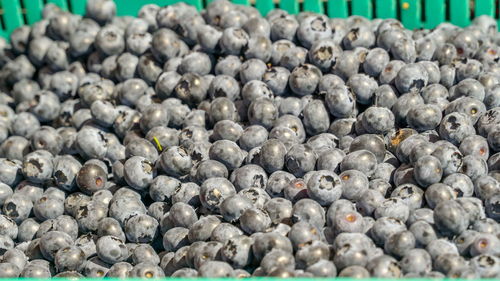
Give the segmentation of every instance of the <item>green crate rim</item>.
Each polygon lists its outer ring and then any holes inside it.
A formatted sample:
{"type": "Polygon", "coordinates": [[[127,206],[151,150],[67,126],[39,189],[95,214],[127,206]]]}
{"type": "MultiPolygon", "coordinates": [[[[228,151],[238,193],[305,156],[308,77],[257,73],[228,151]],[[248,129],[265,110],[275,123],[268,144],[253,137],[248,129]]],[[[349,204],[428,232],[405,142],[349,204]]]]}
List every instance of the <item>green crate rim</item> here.
{"type": "MultiPolygon", "coordinates": [[[[473,18],[482,15],[488,15],[499,19],[498,12],[500,3],[495,0],[477,0],[472,3],[468,0],[231,0],[235,3],[255,6],[264,16],[273,9],[278,8],[285,10],[292,14],[302,11],[308,11],[326,14],[330,17],[337,17],[344,18],[354,14],[370,18],[398,18],[408,29],[427,28],[433,28],[443,22],[450,22],[462,27],[467,26],[473,18]]],[[[40,19],[43,5],[47,3],[53,3],[76,14],[84,14],[86,0],[0,0],[0,36],[7,38],[14,29],[25,24],[32,24],[40,19]]],[[[117,4],[117,15],[136,15],[141,6],[150,3],[154,3],[161,6],[173,4],[182,0],[114,0],[117,4]]],[[[185,2],[201,9],[213,0],[183,0],[185,2]]]]}

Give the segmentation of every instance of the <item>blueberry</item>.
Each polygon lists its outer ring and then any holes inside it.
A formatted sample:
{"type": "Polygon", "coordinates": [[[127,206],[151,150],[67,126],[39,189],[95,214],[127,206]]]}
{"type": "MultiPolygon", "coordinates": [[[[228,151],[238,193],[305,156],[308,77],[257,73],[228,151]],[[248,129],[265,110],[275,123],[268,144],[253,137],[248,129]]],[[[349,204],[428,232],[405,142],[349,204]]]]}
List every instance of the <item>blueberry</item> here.
{"type": "Polygon", "coordinates": [[[495,255],[497,246],[496,248],[495,244],[496,245],[499,243],[498,238],[493,235],[489,234],[478,234],[470,246],[470,253],[473,257],[474,256],[485,254],[495,255]]]}
{"type": "Polygon", "coordinates": [[[120,239],[121,241],[125,241],[125,235],[118,221],[112,218],[103,218],[103,219],[99,221],[99,223],[97,231],[99,237],[106,236],[113,236],[120,239]]]}
{"type": "Polygon", "coordinates": [[[225,178],[216,177],[205,180],[201,187],[200,194],[200,200],[204,206],[210,209],[218,209],[220,205],[224,200],[226,198],[236,193],[234,186],[225,178]]]}
{"type": "MultiPolygon", "coordinates": [[[[168,175],[175,176],[181,176],[189,173],[192,166],[192,160],[190,156],[184,148],[177,146],[170,147],[161,154],[159,160],[160,164],[163,169],[168,175]]],[[[154,168],[151,162],[146,159],[142,159],[146,164],[145,168],[150,167],[149,172],[144,169],[144,173],[149,173],[152,180],[153,176],[152,173],[154,168]]]]}
{"type": "Polygon", "coordinates": [[[244,85],[241,91],[241,95],[245,103],[243,104],[247,105],[261,97],[266,97],[270,99],[274,98],[273,97],[273,93],[271,89],[263,82],[259,80],[251,80],[244,85]]]}
{"type": "Polygon", "coordinates": [[[336,117],[341,118],[349,117],[352,114],[356,104],[356,100],[354,95],[349,88],[340,84],[339,86],[327,89],[325,100],[327,104],[330,113],[336,117]]]}
{"type": "Polygon", "coordinates": [[[461,165],[463,156],[456,148],[456,147],[447,142],[444,142],[438,145],[432,154],[432,156],[438,158],[441,163],[441,167],[443,168],[443,175],[448,175],[457,171],[461,165]]]}
{"type": "Polygon", "coordinates": [[[332,31],[325,16],[316,15],[307,16],[301,21],[299,21],[299,26],[297,30],[297,36],[300,42],[307,48],[311,47],[314,41],[327,38],[332,35],[332,31]]]}
{"type": "Polygon", "coordinates": [[[35,215],[39,220],[43,221],[49,219],[53,219],[58,217],[64,213],[64,208],[63,201],[57,198],[52,198],[49,196],[43,196],[34,203],[33,207],[33,211],[35,215]]]}
{"type": "Polygon", "coordinates": [[[0,266],[1,271],[0,276],[4,278],[12,278],[19,277],[20,273],[20,269],[14,264],[7,262],[3,262],[0,266]]]}
{"type": "Polygon", "coordinates": [[[497,195],[499,194],[496,194],[489,198],[488,199],[485,203],[485,205],[486,213],[492,218],[496,219],[498,218],[500,213],[498,209],[498,204],[500,200],[500,196],[497,195]]]}
{"type": "Polygon", "coordinates": [[[110,55],[119,54],[124,50],[125,46],[125,41],[123,37],[123,33],[117,26],[113,25],[108,25],[101,29],[96,35],[95,44],[98,50],[109,56],[110,55]]]}
{"type": "Polygon", "coordinates": [[[137,264],[130,270],[129,275],[130,277],[145,278],[160,278],[165,277],[164,271],[157,265],[153,264],[149,262],[142,262],[137,264]]]}
{"type": "Polygon", "coordinates": [[[220,39],[219,43],[222,50],[225,54],[230,55],[239,55],[243,47],[248,43],[249,37],[247,33],[243,29],[234,27],[231,27],[224,30],[220,39]]]}
{"type": "Polygon", "coordinates": [[[377,165],[377,161],[374,154],[367,150],[358,150],[347,154],[345,158],[341,161],[341,171],[352,170],[357,170],[362,172],[369,176],[374,172],[377,165]]]}
{"type": "Polygon", "coordinates": [[[268,134],[267,130],[263,127],[259,125],[253,125],[244,129],[239,139],[238,140],[239,146],[243,149],[248,151],[249,150],[253,148],[257,147],[261,145],[267,140],[268,134]]]}
{"type": "Polygon", "coordinates": [[[147,159],[143,157],[139,156],[133,156],[126,161],[124,165],[124,178],[127,183],[133,188],[140,190],[145,189],[150,185],[155,175],[155,169],[152,163],[147,159]]]}
{"type": "Polygon", "coordinates": [[[307,184],[306,183],[303,179],[297,178],[299,179],[294,179],[292,178],[284,187],[283,191],[285,199],[289,200],[293,202],[297,202],[299,200],[304,198],[308,198],[307,184]]]}
{"type": "Polygon", "coordinates": [[[472,268],[479,273],[479,275],[483,278],[493,277],[497,275],[498,273],[498,260],[499,259],[494,256],[490,255],[481,255],[474,257],[470,262],[472,268]]]}
{"type": "Polygon", "coordinates": [[[457,57],[458,53],[456,48],[453,44],[447,43],[437,48],[439,49],[435,50],[435,56],[441,65],[442,64],[449,64],[457,57]]]}
{"type": "Polygon", "coordinates": [[[207,242],[195,247],[195,245],[190,246],[187,253],[188,259],[187,263],[193,263],[194,268],[198,269],[205,263],[209,261],[215,260],[220,255],[220,251],[223,245],[222,243],[218,242],[207,242]]]}
{"type": "MultiPolygon", "coordinates": [[[[107,181],[107,172],[106,174],[107,169],[105,170],[101,167],[95,164],[87,164],[81,167],[76,176],[76,182],[81,191],[88,194],[92,194],[96,192],[105,188],[107,181]]],[[[60,177],[64,177],[65,175],[61,173],[60,177]]]]}
{"type": "Polygon", "coordinates": [[[370,133],[381,134],[387,133],[394,126],[395,118],[394,114],[388,109],[384,107],[369,107],[363,114],[362,120],[361,124],[366,131],[370,133]]]}
{"type": "Polygon", "coordinates": [[[406,255],[409,251],[415,248],[416,240],[412,232],[408,231],[404,231],[390,235],[387,240],[384,247],[385,251],[397,257],[402,257],[406,255]]]}
{"type": "Polygon", "coordinates": [[[133,266],[130,264],[126,262],[119,262],[114,264],[108,269],[110,270],[106,273],[106,277],[124,278],[128,276],[128,272],[132,270],[133,266]]]}
{"type": "Polygon", "coordinates": [[[295,39],[297,28],[299,27],[299,23],[297,21],[293,16],[288,15],[274,19],[269,23],[271,24],[270,29],[270,36],[273,41],[278,41],[282,39],[291,40],[295,39]]]}
{"type": "Polygon", "coordinates": [[[247,236],[241,235],[243,236],[237,236],[226,241],[221,249],[221,253],[222,259],[228,263],[234,268],[243,268],[251,263],[253,258],[252,249],[253,239],[247,236]]]}
{"type": "Polygon", "coordinates": [[[279,60],[279,65],[286,68],[291,71],[297,67],[298,67],[306,62],[307,56],[307,49],[300,47],[294,47],[296,46],[288,48],[284,51],[279,60]]]}
{"type": "Polygon", "coordinates": [[[333,247],[336,252],[333,258],[333,260],[337,268],[342,269],[352,266],[360,265],[364,267],[368,260],[368,256],[372,250],[374,246],[369,239],[365,235],[357,233],[341,233],[336,237],[334,242],[333,247]]]}
{"type": "Polygon", "coordinates": [[[281,222],[284,222],[290,219],[292,214],[292,203],[289,201],[283,198],[273,198],[266,203],[264,207],[266,211],[269,215],[271,219],[272,223],[277,224],[281,222]]]}
{"type": "Polygon", "coordinates": [[[437,258],[435,268],[441,272],[449,274],[458,274],[455,272],[459,271],[458,272],[468,267],[467,266],[465,259],[463,257],[453,254],[443,254],[437,258]]]}
{"type": "Polygon", "coordinates": [[[372,238],[376,244],[383,245],[391,234],[397,233],[406,229],[405,225],[399,220],[395,218],[389,217],[382,217],[377,219],[369,232],[372,238]]]}
{"type": "MultiPolygon", "coordinates": [[[[265,62],[269,61],[271,57],[272,53],[272,43],[268,37],[260,35],[254,35],[250,34],[250,39],[248,40],[248,44],[244,53],[246,59],[258,59],[265,62]]],[[[247,22],[247,24],[251,24],[251,21],[256,19],[252,19],[247,22]]]]}
{"type": "Polygon", "coordinates": [[[263,74],[262,79],[263,82],[266,83],[270,90],[276,95],[282,95],[286,93],[288,89],[288,82],[290,74],[289,70],[283,67],[276,66],[269,69],[263,74]]]}
{"type": "Polygon", "coordinates": [[[175,191],[171,198],[172,203],[182,202],[185,203],[189,204],[193,206],[198,206],[201,204],[199,194],[200,196],[200,186],[194,183],[184,183],[179,186],[180,185],[176,185],[175,191]]]}
{"type": "MultiPolygon", "coordinates": [[[[239,70],[241,65],[241,61],[240,60],[237,56],[230,55],[220,59],[215,66],[214,69],[215,74],[220,75],[227,75],[233,77],[237,76],[238,73],[239,75],[239,70]]],[[[203,41],[200,42],[203,44],[203,41]]]]}
{"type": "Polygon", "coordinates": [[[360,74],[356,74],[351,76],[347,82],[347,84],[352,90],[356,97],[356,101],[362,104],[367,104],[371,103],[374,91],[376,90],[378,86],[376,81],[372,78],[366,75],[360,74]]]}
{"type": "Polygon", "coordinates": [[[409,216],[409,208],[401,198],[397,197],[392,197],[382,201],[380,205],[376,208],[374,214],[375,218],[388,217],[397,219],[405,223],[409,216]]]}
{"type": "Polygon", "coordinates": [[[371,273],[371,276],[383,277],[396,278],[400,277],[402,274],[401,269],[395,259],[389,256],[383,255],[382,256],[375,258],[368,263],[367,266],[368,271],[371,273]]]}
{"type": "Polygon", "coordinates": [[[425,196],[427,203],[431,208],[434,207],[441,202],[448,200],[450,200],[456,198],[456,196],[453,190],[450,186],[444,184],[438,183],[430,186],[429,186],[425,192],[425,196]]]}
{"type": "Polygon", "coordinates": [[[409,38],[404,37],[392,43],[390,48],[390,52],[395,59],[401,60],[405,62],[406,63],[412,63],[416,60],[417,56],[417,53],[415,41],[409,38]]]}
{"type": "Polygon", "coordinates": [[[437,45],[432,39],[423,37],[425,38],[423,38],[416,40],[415,41],[415,47],[417,54],[417,61],[428,61],[432,59],[433,58],[437,48],[437,45]]]}
{"type": "Polygon", "coordinates": [[[462,96],[451,102],[446,109],[445,112],[447,114],[454,112],[458,112],[464,114],[469,117],[471,122],[475,124],[479,118],[486,110],[485,106],[481,101],[477,99],[472,97],[462,96]]]}
{"type": "Polygon", "coordinates": [[[293,69],[290,75],[289,82],[290,87],[293,92],[298,95],[302,96],[307,95],[313,93],[316,89],[318,84],[321,77],[321,71],[316,67],[312,65],[308,64],[304,64],[293,69]]]}
{"type": "Polygon", "coordinates": [[[157,234],[158,230],[158,221],[152,217],[144,214],[139,214],[127,220],[125,224],[125,233],[129,241],[139,243],[148,243],[154,240],[157,234]]]}
{"type": "Polygon", "coordinates": [[[87,3],[85,8],[87,13],[89,17],[102,24],[108,21],[109,21],[115,16],[116,12],[116,5],[114,2],[105,0],[92,0],[87,3]]]}
{"type": "Polygon", "coordinates": [[[295,260],[292,254],[282,250],[276,250],[272,251],[264,256],[261,262],[261,266],[264,272],[270,273],[277,268],[281,268],[292,269],[295,267],[295,260]]]}
{"type": "Polygon", "coordinates": [[[67,234],[63,232],[57,231],[50,231],[45,234],[40,238],[40,242],[39,246],[42,254],[45,258],[52,261],[54,259],[57,252],[59,250],[72,245],[73,241],[71,237],[67,234]]]}
{"type": "Polygon", "coordinates": [[[209,261],[205,263],[198,269],[199,275],[199,277],[231,277],[233,274],[233,268],[227,263],[219,261],[209,261]]]}
{"type": "Polygon", "coordinates": [[[456,202],[452,200],[448,200],[440,203],[435,207],[434,217],[436,225],[441,232],[446,235],[450,235],[455,233],[459,233],[466,229],[468,224],[468,217],[463,207],[462,207],[456,202]]]}
{"type": "Polygon", "coordinates": [[[210,119],[213,124],[217,123],[218,121],[225,120],[229,120],[236,121],[238,117],[238,112],[236,106],[230,99],[222,97],[217,98],[211,103],[209,111],[210,119]]]}
{"type": "Polygon", "coordinates": [[[406,252],[400,263],[402,269],[404,273],[413,273],[422,274],[429,273],[432,268],[432,262],[431,257],[425,250],[421,249],[412,249],[406,252]]]}
{"type": "Polygon", "coordinates": [[[213,231],[221,222],[217,217],[213,216],[207,216],[202,218],[201,218],[191,226],[188,235],[188,237],[191,242],[198,241],[204,241],[209,240],[213,231]]]}
{"type": "Polygon", "coordinates": [[[18,223],[22,222],[24,219],[28,218],[34,204],[28,199],[26,197],[19,194],[13,194],[7,198],[4,202],[3,207],[3,213],[18,223]]]}
{"type": "Polygon", "coordinates": [[[477,60],[473,59],[462,59],[464,60],[459,60],[456,66],[456,77],[457,81],[461,81],[470,78],[476,79],[483,70],[483,66],[482,63],[477,60]]]}
{"type": "Polygon", "coordinates": [[[434,105],[424,105],[417,108],[411,108],[406,117],[406,120],[409,126],[419,131],[431,130],[436,128],[439,124],[442,118],[442,114],[440,108],[434,105]]]}
{"type": "Polygon", "coordinates": [[[428,186],[435,183],[439,182],[441,179],[443,171],[442,170],[440,161],[436,157],[428,155],[430,156],[424,156],[418,159],[414,166],[414,176],[416,180],[420,185],[424,186],[428,186]]]}
{"type": "Polygon", "coordinates": [[[395,80],[395,84],[398,90],[402,93],[407,93],[411,91],[418,91],[427,85],[429,77],[427,71],[419,64],[409,64],[402,67],[399,71],[397,75],[395,80]]]}
{"type": "Polygon", "coordinates": [[[328,170],[336,172],[338,172],[339,168],[339,165],[343,157],[345,157],[345,153],[341,150],[337,149],[330,149],[325,151],[318,157],[317,162],[317,168],[320,170],[328,170]]]}
{"type": "Polygon", "coordinates": [[[370,274],[363,266],[353,265],[351,266],[345,267],[344,269],[339,272],[339,276],[342,277],[364,278],[366,278],[370,276],[370,274]]]}
{"type": "Polygon", "coordinates": [[[228,223],[221,223],[214,229],[211,236],[211,240],[213,241],[224,242],[231,238],[231,237],[235,237],[243,234],[243,231],[239,228],[228,223]]]}
{"type": "Polygon", "coordinates": [[[76,246],[71,246],[73,247],[69,247],[61,249],[56,253],[55,260],[56,267],[59,272],[61,272],[69,270],[73,270],[78,271],[82,266],[85,260],[85,254],[80,248],[76,246]]]}
{"type": "Polygon", "coordinates": [[[332,230],[337,234],[342,233],[363,233],[365,226],[365,221],[360,213],[354,212],[336,212],[335,219],[334,217],[332,230]]]}
{"type": "Polygon", "coordinates": [[[206,179],[216,177],[221,177],[228,178],[228,173],[227,168],[221,163],[217,161],[213,160],[201,160],[193,169],[195,173],[193,176],[193,180],[199,183],[203,183],[206,179]]]}
{"type": "Polygon", "coordinates": [[[485,94],[484,103],[487,109],[491,109],[500,106],[500,96],[499,87],[497,87],[496,85],[489,89],[487,87],[485,94]]]}
{"type": "Polygon", "coordinates": [[[366,176],[362,172],[355,170],[347,170],[338,175],[341,181],[342,187],[342,197],[347,198],[345,199],[357,201],[362,198],[362,195],[368,187],[368,180],[366,176]]]}
{"type": "Polygon", "coordinates": [[[10,187],[17,185],[22,178],[22,163],[17,160],[10,160],[6,158],[0,158],[0,168],[4,171],[0,177],[0,181],[2,184],[2,190],[0,198],[4,198],[0,201],[3,206],[4,199],[8,194],[13,192],[9,192],[10,187]]]}
{"type": "MultiPolygon", "coordinates": [[[[299,61],[305,62],[306,56],[308,54],[301,52],[305,49],[299,48],[294,48],[297,46],[290,40],[294,39],[288,39],[284,38],[286,39],[277,40],[272,44],[271,63],[275,65],[278,64],[285,64],[280,66],[286,67],[289,70],[293,69],[292,65],[299,61]],[[289,49],[290,51],[286,57],[288,57],[281,63],[282,56],[283,58],[289,49]],[[299,57],[292,58],[292,54],[300,54],[299,57]]],[[[293,23],[290,24],[295,25],[295,19],[293,19],[293,23]]],[[[294,36],[295,34],[287,36],[294,36]]],[[[282,34],[286,37],[287,35],[282,34]]],[[[295,32],[295,30],[292,31],[295,32]]]]}
{"type": "Polygon", "coordinates": [[[390,84],[394,83],[399,72],[403,67],[406,64],[402,61],[398,60],[391,60],[393,61],[389,61],[385,67],[380,73],[379,75],[379,79],[382,84],[390,84]]]}
{"type": "Polygon", "coordinates": [[[285,159],[286,149],[284,145],[278,140],[274,139],[271,139],[266,141],[262,144],[260,162],[261,166],[268,172],[271,173],[278,170],[282,169],[285,163],[285,159]]]}
{"type": "Polygon", "coordinates": [[[327,244],[323,242],[319,241],[314,241],[309,245],[305,246],[298,250],[295,255],[296,267],[301,269],[306,268],[313,265],[322,260],[328,260],[330,254],[330,250],[327,244]]]}
{"type": "Polygon", "coordinates": [[[175,96],[181,100],[189,104],[196,104],[202,101],[206,97],[208,88],[209,85],[205,85],[202,81],[203,77],[197,74],[193,73],[186,73],[179,79],[177,84],[174,89],[175,96]]]}
{"type": "Polygon", "coordinates": [[[135,195],[129,195],[117,196],[116,193],[110,203],[109,208],[109,215],[118,220],[122,224],[130,217],[137,214],[146,214],[146,209],[144,205],[140,200],[139,195],[135,193],[131,193],[135,195]]]}
{"type": "Polygon", "coordinates": [[[459,173],[455,173],[450,175],[443,179],[443,183],[448,185],[452,188],[458,198],[463,196],[467,197],[472,195],[473,191],[473,184],[470,178],[467,176],[463,174],[459,173]]]}
{"type": "Polygon", "coordinates": [[[494,195],[500,186],[499,185],[498,181],[497,181],[493,178],[489,176],[485,176],[477,179],[474,183],[474,191],[476,195],[477,196],[481,199],[485,199],[490,198],[494,195]]]}
{"type": "Polygon", "coordinates": [[[267,254],[273,250],[282,250],[287,252],[292,253],[293,249],[290,240],[286,237],[274,232],[270,232],[266,233],[263,233],[255,236],[254,242],[252,245],[252,251],[254,256],[256,260],[260,260],[267,254]]]}
{"type": "Polygon", "coordinates": [[[293,208],[292,213],[292,217],[293,221],[297,222],[302,221],[307,222],[316,227],[319,228],[323,227],[325,223],[325,213],[320,204],[311,199],[305,198],[296,202],[293,208]]]}
{"type": "Polygon", "coordinates": [[[198,276],[198,272],[196,270],[189,268],[183,268],[174,272],[171,276],[174,277],[189,277],[193,278],[198,276]]]}
{"type": "Polygon", "coordinates": [[[311,177],[307,183],[309,197],[319,202],[323,205],[329,205],[340,198],[344,184],[336,174],[323,170],[314,173],[311,177]]]}
{"type": "Polygon", "coordinates": [[[271,199],[267,192],[263,189],[256,187],[249,187],[238,192],[238,194],[243,196],[250,200],[254,206],[255,207],[260,209],[264,209],[264,205],[265,205],[267,201],[271,199]]]}
{"type": "Polygon", "coordinates": [[[250,124],[255,125],[261,125],[267,129],[271,128],[278,116],[278,109],[270,99],[261,98],[251,102],[248,108],[248,117],[250,124]]]}
{"type": "Polygon", "coordinates": [[[341,48],[337,45],[336,45],[334,41],[330,39],[324,39],[316,42],[312,45],[309,54],[309,58],[313,64],[325,72],[331,69],[332,65],[336,64],[336,60],[341,52],[341,48]]]}

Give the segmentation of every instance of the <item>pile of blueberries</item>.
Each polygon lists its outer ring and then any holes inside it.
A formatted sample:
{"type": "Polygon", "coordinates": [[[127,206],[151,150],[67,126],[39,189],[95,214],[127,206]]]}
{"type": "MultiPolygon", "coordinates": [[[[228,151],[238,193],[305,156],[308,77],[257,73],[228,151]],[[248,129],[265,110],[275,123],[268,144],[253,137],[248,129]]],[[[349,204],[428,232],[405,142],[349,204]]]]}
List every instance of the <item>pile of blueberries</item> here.
{"type": "Polygon", "coordinates": [[[464,29],[445,22],[434,29],[407,30],[396,19],[333,18],[309,12],[292,15],[276,8],[264,17],[254,8],[216,0],[200,12],[184,3],[161,7],[152,4],[142,7],[137,17],[118,17],[112,0],[87,0],[85,16],[74,15],[50,4],[44,7],[42,20],[31,26],[18,27],[0,46],[0,277],[239,277],[262,276],[291,277],[419,277],[500,278],[500,38],[496,20],[482,15],[464,29]]]}

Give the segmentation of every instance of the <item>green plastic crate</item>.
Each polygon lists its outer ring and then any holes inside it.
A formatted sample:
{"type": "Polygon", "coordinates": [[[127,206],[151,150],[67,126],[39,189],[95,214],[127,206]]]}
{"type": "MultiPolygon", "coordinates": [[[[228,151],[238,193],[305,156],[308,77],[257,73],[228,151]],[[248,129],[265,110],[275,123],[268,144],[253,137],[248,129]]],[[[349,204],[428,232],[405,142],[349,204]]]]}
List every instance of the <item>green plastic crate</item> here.
{"type": "MultiPolygon", "coordinates": [[[[346,17],[350,15],[359,15],[369,18],[399,18],[408,29],[421,28],[432,28],[442,22],[448,21],[460,26],[468,26],[473,16],[486,15],[495,16],[500,2],[493,0],[478,0],[474,1],[464,0],[280,0],[231,0],[237,4],[253,5],[264,15],[274,8],[281,8],[293,14],[303,11],[308,11],[324,13],[331,17],[346,17]]],[[[7,37],[13,29],[24,24],[31,24],[40,19],[43,5],[47,3],[53,3],[76,14],[84,14],[86,0],[0,0],[0,36],[7,37]]],[[[154,3],[162,6],[177,3],[181,0],[114,0],[117,4],[117,15],[136,15],[140,7],[145,4],[154,3]]],[[[187,3],[201,9],[213,0],[183,0],[187,3]]]]}

